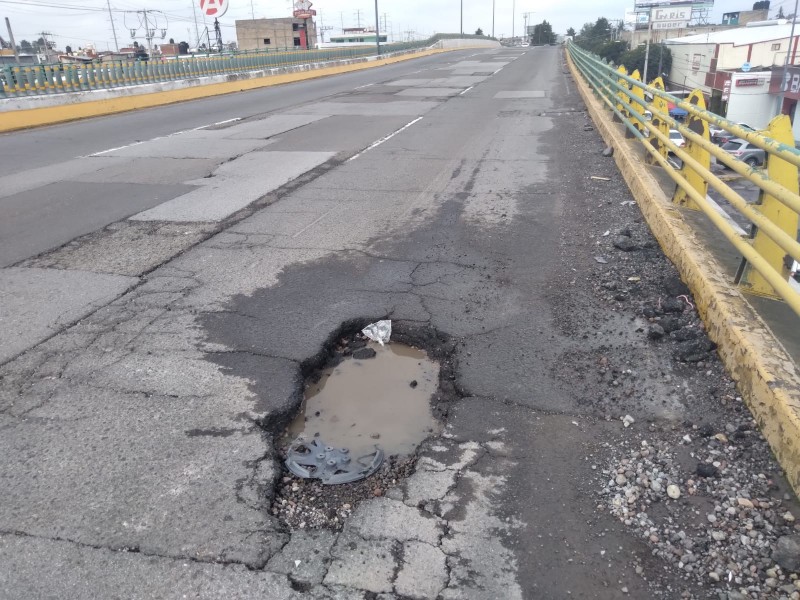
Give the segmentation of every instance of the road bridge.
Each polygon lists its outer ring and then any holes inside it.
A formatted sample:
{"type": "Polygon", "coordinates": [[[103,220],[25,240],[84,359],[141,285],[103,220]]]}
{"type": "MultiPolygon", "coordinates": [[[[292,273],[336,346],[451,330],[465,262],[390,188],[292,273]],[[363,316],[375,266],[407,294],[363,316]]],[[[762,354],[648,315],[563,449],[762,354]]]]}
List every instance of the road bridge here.
{"type": "Polygon", "coordinates": [[[700,320],[696,300],[660,247],[615,161],[602,155],[607,128],[592,120],[560,47],[459,50],[357,73],[9,134],[0,173],[0,322],[4,323],[0,373],[0,597],[283,598],[618,598],[795,597],[790,537],[800,506],[700,320]],[[282,467],[281,434],[300,406],[305,380],[361,328],[379,317],[392,319],[397,338],[427,350],[441,365],[442,379],[431,403],[442,428],[420,446],[411,464],[391,461],[376,479],[336,491],[290,477],[282,467]]]}

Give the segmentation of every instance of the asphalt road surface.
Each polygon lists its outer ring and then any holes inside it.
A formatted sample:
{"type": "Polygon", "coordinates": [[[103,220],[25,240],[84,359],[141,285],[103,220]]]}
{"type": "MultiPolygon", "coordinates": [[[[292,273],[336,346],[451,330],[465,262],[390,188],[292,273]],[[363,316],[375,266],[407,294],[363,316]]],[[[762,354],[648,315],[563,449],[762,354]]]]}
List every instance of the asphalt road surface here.
{"type": "MultiPolygon", "coordinates": [[[[556,47],[453,52],[363,72],[9,135],[0,175],[0,322],[3,326],[0,378],[0,598],[216,598],[471,599],[719,597],[704,571],[684,564],[614,512],[607,493],[622,449],[678,445],[691,423],[725,424],[725,398],[734,391],[712,353],[688,367],[646,338],[640,307],[661,297],[635,295],[677,278],[651,239],[612,161],[605,159],[556,47]],[[422,444],[409,475],[334,509],[339,526],[315,529],[310,517],[329,491],[297,497],[281,463],[277,440],[299,407],[304,378],[324,363],[337,339],[378,318],[392,318],[397,336],[429,350],[443,364],[441,390],[432,400],[443,430],[422,444]],[[642,248],[639,253],[615,251],[604,232],[624,227],[642,248]],[[282,519],[287,510],[310,515],[308,523],[282,519]],[[629,428],[619,420],[628,413],[636,418],[629,428]]],[[[704,506],[688,498],[657,503],[652,515],[698,536],[708,528],[694,517],[704,506]]],[[[755,442],[760,473],[777,470],[764,446],[755,442]]],[[[748,584],[744,566],[722,591],[748,584]]],[[[774,493],[779,500],[787,489],[775,473],[774,493]]]]}

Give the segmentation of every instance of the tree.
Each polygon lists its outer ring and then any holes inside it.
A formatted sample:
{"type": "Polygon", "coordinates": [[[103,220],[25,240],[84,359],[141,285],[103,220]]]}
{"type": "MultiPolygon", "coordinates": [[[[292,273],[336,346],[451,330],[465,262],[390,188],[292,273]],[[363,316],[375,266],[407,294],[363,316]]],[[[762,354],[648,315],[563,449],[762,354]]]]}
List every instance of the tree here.
{"type": "Polygon", "coordinates": [[[534,26],[532,34],[530,36],[530,40],[533,45],[547,45],[555,43],[556,38],[551,25],[546,20],[541,23],[534,26]]]}
{"type": "Polygon", "coordinates": [[[187,55],[189,52],[189,46],[188,42],[183,41],[179,43],[179,54],[183,55],[187,55]]]}
{"type": "Polygon", "coordinates": [[[479,28],[475,31],[475,35],[482,36],[484,35],[483,30],[480,28],[479,28]]]}
{"type": "Polygon", "coordinates": [[[21,40],[20,45],[20,51],[25,54],[30,54],[34,53],[34,49],[31,43],[27,40],[21,40]]]}
{"type": "MultiPolygon", "coordinates": [[[[657,45],[651,45],[649,58],[647,75],[642,77],[642,80],[651,81],[663,73],[669,73],[672,62],[672,57],[670,49],[661,44],[657,45]],[[661,73],[659,73],[659,62],[661,62],[661,73]]],[[[638,69],[641,75],[643,73],[645,60],[646,48],[644,44],[634,49],[624,53],[620,58],[619,64],[624,64],[629,74],[638,69]]]]}
{"type": "Polygon", "coordinates": [[[754,3],[753,8],[753,10],[761,10],[766,9],[768,10],[770,6],[770,1],[768,0],[761,0],[763,1],[758,1],[754,3]]]}
{"type": "Polygon", "coordinates": [[[576,34],[576,30],[575,32],[574,28],[571,27],[567,29],[566,35],[574,38],[574,37],[576,34]]]}
{"type": "Polygon", "coordinates": [[[70,45],[67,45],[65,48],[65,52],[67,55],[71,55],[72,53],[72,49],[70,45]]]}
{"type": "Polygon", "coordinates": [[[47,50],[53,50],[53,43],[46,40],[41,36],[36,42],[35,47],[38,52],[44,52],[47,50]]]}
{"type": "Polygon", "coordinates": [[[175,44],[174,38],[170,38],[169,40],[169,44],[175,44]]]}
{"type": "Polygon", "coordinates": [[[776,16],[777,19],[784,19],[785,17],[784,10],[783,12],[783,7],[781,6],[777,15],[776,16]]]}
{"type": "Polygon", "coordinates": [[[134,48],[138,48],[139,46],[139,45],[138,41],[134,41],[133,46],[134,48]]]}
{"type": "Polygon", "coordinates": [[[597,19],[595,23],[587,23],[583,25],[579,34],[576,36],[575,41],[578,45],[589,51],[597,53],[599,49],[609,41],[612,30],[608,19],[602,17],[597,19]]]}

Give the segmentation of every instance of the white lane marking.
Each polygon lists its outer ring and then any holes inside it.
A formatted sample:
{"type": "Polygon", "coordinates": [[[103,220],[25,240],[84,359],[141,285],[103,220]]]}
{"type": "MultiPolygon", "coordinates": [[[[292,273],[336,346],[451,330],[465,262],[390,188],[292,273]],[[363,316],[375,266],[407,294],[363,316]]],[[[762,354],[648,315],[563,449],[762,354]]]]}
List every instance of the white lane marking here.
{"type": "MultiPolygon", "coordinates": [[[[237,117],[218,122],[208,125],[201,126],[194,129],[195,131],[204,129],[208,127],[217,126],[229,123],[241,121],[242,118],[237,117]]],[[[178,135],[186,131],[182,131],[170,135],[178,135]]]]}
{"type": "Polygon", "coordinates": [[[495,71],[492,75],[495,75],[501,71],[504,67],[501,67],[495,71]]]}
{"type": "Polygon", "coordinates": [[[360,86],[359,86],[353,89],[361,89],[369,87],[375,85],[374,83],[369,83],[371,84],[367,84],[360,86]]]}
{"type": "Polygon", "coordinates": [[[109,153],[125,149],[145,143],[181,135],[190,131],[197,131],[205,129],[209,127],[217,126],[229,123],[241,121],[243,118],[238,117],[194,128],[175,132],[163,136],[159,136],[146,140],[142,140],[129,144],[118,147],[111,148],[106,150],[79,157],[80,158],[97,157],[109,153]]]}
{"type": "Polygon", "coordinates": [[[302,229],[292,236],[292,240],[296,238],[328,216],[334,209],[332,208],[324,213],[316,219],[311,223],[302,229]]]}
{"type": "Polygon", "coordinates": [[[418,117],[404,126],[392,133],[380,139],[369,146],[346,161],[350,162],[354,160],[370,150],[384,143],[421,120],[424,118],[422,117],[418,117]]]}
{"type": "Polygon", "coordinates": [[[717,203],[710,195],[706,195],[706,200],[712,207],[715,211],[723,217],[739,236],[747,236],[747,232],[726,212],[724,208],[717,203]]]}
{"type": "Polygon", "coordinates": [[[80,158],[95,157],[112,152],[124,149],[145,143],[145,141],[138,141],[131,144],[126,145],[109,149],[88,155],[89,156],[78,157],[80,158]]]}
{"type": "Polygon", "coordinates": [[[474,88],[476,86],[472,85],[474,86],[471,86],[459,93],[459,95],[464,95],[474,88]]]}

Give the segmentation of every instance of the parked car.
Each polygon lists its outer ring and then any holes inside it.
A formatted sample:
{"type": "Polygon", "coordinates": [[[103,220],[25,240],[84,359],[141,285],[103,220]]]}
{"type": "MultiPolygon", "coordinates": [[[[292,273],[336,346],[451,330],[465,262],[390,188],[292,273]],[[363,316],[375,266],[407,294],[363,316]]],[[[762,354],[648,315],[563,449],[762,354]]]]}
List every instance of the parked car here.
{"type": "Polygon", "coordinates": [[[757,147],[751,143],[738,137],[729,141],[722,146],[722,149],[746,164],[752,167],[764,165],[766,155],[765,150],[757,147]]]}
{"type": "Polygon", "coordinates": [[[669,135],[670,141],[680,148],[683,148],[685,145],[685,139],[682,134],[678,130],[674,129],[669,129],[669,135]]]}
{"type": "MultiPolygon", "coordinates": [[[[739,137],[735,134],[731,133],[724,129],[717,127],[711,127],[710,130],[711,141],[716,144],[721,146],[730,141],[739,137]]],[[[748,131],[757,131],[757,129],[745,123],[735,123],[739,126],[748,131]]]]}

